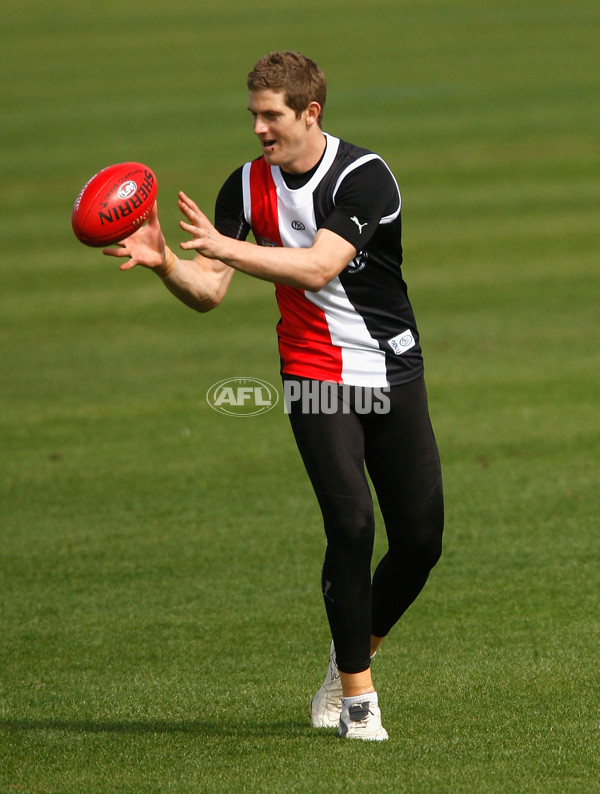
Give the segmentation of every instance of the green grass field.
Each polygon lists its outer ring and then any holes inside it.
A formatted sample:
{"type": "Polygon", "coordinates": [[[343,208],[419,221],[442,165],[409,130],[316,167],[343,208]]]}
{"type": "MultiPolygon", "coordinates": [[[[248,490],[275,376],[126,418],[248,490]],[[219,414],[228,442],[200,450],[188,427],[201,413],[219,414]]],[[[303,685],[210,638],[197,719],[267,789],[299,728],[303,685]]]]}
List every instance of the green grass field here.
{"type": "Polygon", "coordinates": [[[42,794],[285,792],[600,792],[599,386],[600,8],[596,0],[458,0],[258,2],[90,3],[7,0],[2,13],[0,119],[0,400],[0,791],[42,794]],[[232,169],[257,154],[246,109],[245,75],[258,56],[282,48],[302,50],[320,63],[330,79],[326,130],[381,152],[396,172],[403,195],[405,271],[423,340],[432,413],[444,464],[447,511],[445,553],[422,596],[398,625],[373,665],[389,740],[381,746],[343,741],[309,727],[307,705],[325,672],[329,639],[319,587],[323,542],[320,518],[282,409],[246,419],[218,415],[205,402],[206,389],[222,378],[244,375],[278,383],[273,287],[238,275],[222,308],[202,317],[175,302],[152,274],[137,269],[129,273],[75,240],[70,227],[71,206],[83,182],[105,164],[129,159],[147,162],[157,173],[162,224],[172,246],[179,240],[176,191],[183,187],[211,214],[216,191],[232,169]]]}

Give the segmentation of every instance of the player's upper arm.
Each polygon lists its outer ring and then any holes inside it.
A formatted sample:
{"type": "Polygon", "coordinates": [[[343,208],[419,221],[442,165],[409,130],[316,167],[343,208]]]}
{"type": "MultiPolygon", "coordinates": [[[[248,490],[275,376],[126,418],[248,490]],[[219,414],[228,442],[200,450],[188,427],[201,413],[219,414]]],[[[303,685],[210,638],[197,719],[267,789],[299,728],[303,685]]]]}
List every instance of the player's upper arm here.
{"type": "Polygon", "coordinates": [[[243,167],[240,167],[230,175],[222,187],[217,197],[215,205],[215,227],[220,233],[232,238],[242,240],[246,239],[250,230],[250,226],[245,219],[243,199],[242,177],[243,167]]]}
{"type": "Polygon", "coordinates": [[[359,251],[363,250],[369,243],[380,223],[390,221],[399,215],[401,204],[400,192],[394,176],[383,160],[377,156],[365,157],[365,162],[352,169],[342,178],[334,197],[335,208],[321,226],[336,233],[348,241],[359,251]]]}

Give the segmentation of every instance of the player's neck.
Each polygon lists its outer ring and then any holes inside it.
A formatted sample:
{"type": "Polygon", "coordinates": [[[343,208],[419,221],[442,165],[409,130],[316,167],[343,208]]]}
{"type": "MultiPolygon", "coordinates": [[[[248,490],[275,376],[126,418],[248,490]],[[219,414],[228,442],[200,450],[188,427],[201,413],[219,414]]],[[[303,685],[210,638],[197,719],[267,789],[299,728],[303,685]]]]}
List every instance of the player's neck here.
{"type": "Polygon", "coordinates": [[[281,169],[281,173],[284,181],[287,187],[293,190],[300,189],[310,181],[318,169],[326,151],[323,151],[322,155],[315,165],[306,171],[299,173],[294,173],[281,169]]]}
{"type": "Polygon", "coordinates": [[[307,145],[301,156],[289,164],[282,166],[282,170],[289,174],[298,175],[304,174],[315,168],[319,163],[324,155],[327,144],[327,140],[322,130],[318,128],[313,136],[307,141],[307,145]]]}

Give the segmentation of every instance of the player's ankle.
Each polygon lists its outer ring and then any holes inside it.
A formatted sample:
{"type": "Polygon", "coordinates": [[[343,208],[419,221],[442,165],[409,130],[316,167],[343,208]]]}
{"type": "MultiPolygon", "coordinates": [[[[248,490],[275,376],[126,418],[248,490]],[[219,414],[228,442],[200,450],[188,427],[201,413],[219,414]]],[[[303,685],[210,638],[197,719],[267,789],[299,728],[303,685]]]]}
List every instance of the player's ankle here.
{"type": "Polygon", "coordinates": [[[351,697],[370,693],[375,691],[369,666],[367,669],[354,673],[346,673],[340,670],[340,678],[344,697],[351,697]]]}
{"type": "Polygon", "coordinates": [[[372,682],[366,682],[362,683],[360,682],[344,681],[344,677],[340,675],[342,683],[342,691],[344,697],[352,697],[375,692],[375,688],[372,682]]]}

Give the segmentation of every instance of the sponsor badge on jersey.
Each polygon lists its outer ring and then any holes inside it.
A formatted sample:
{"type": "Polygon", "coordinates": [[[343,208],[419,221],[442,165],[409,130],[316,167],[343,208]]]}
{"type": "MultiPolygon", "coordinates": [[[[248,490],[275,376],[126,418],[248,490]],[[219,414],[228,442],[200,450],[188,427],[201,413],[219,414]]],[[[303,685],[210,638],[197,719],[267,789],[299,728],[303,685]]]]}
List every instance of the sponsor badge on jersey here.
{"type": "Polygon", "coordinates": [[[407,330],[388,340],[388,342],[395,355],[400,355],[415,346],[416,343],[413,335],[410,329],[407,330]]]}

